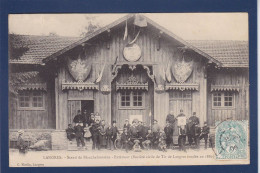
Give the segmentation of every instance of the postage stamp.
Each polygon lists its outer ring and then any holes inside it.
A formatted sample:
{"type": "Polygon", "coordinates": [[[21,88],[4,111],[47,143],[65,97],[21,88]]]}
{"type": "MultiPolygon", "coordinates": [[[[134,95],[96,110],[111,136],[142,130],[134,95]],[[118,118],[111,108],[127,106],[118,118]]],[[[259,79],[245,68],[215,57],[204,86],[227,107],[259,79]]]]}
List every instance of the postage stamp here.
{"type": "Polygon", "coordinates": [[[234,121],[230,121],[218,122],[217,125],[216,132],[216,136],[215,141],[216,139],[216,146],[215,144],[217,154],[216,159],[224,159],[222,160],[229,159],[235,159],[233,160],[240,159],[247,159],[248,141],[248,121],[234,121]]]}

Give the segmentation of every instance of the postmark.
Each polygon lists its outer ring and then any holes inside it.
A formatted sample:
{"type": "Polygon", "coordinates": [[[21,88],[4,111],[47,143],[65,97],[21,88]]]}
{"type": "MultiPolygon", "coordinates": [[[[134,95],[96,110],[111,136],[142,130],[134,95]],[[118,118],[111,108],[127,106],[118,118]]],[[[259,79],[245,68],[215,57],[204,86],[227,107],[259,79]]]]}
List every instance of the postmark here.
{"type": "Polygon", "coordinates": [[[217,125],[216,132],[216,136],[215,141],[216,139],[216,146],[215,144],[216,150],[216,155],[217,153],[216,159],[221,160],[228,160],[247,159],[248,141],[248,121],[235,121],[229,120],[231,121],[218,122],[217,125]]]}

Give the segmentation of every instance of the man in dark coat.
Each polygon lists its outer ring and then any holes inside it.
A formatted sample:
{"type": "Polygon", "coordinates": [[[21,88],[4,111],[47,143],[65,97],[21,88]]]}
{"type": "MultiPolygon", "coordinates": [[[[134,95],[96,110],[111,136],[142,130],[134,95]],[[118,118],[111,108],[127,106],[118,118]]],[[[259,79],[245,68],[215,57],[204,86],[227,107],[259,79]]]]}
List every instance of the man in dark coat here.
{"type": "Polygon", "coordinates": [[[205,149],[207,149],[208,133],[209,135],[210,129],[207,125],[207,122],[204,122],[204,127],[203,125],[201,134],[199,138],[201,140],[203,137],[205,141],[205,149]]]}
{"type": "Polygon", "coordinates": [[[26,151],[27,147],[23,138],[23,135],[24,131],[20,130],[18,132],[19,136],[18,134],[17,145],[17,147],[19,151],[19,153],[23,153],[22,154],[26,153],[26,151]]]}
{"type": "Polygon", "coordinates": [[[192,140],[195,142],[196,149],[197,148],[199,147],[199,137],[198,133],[201,133],[199,132],[200,130],[199,123],[199,119],[196,115],[196,112],[193,112],[193,115],[189,118],[190,124],[191,122],[190,135],[191,133],[190,137],[193,138],[189,140],[193,141],[192,140]]]}
{"type": "Polygon", "coordinates": [[[77,124],[77,123],[82,122],[83,123],[85,121],[83,115],[82,115],[80,110],[78,110],[78,112],[76,116],[74,117],[73,122],[77,124]]]}
{"type": "Polygon", "coordinates": [[[168,120],[166,123],[165,129],[164,127],[164,131],[166,136],[166,145],[168,149],[173,145],[173,128],[169,122],[168,120]]]}
{"type": "Polygon", "coordinates": [[[80,120],[74,128],[75,134],[75,135],[77,143],[77,144],[78,149],[80,146],[80,142],[83,148],[85,146],[84,137],[84,131],[83,122],[81,121],[80,120]]]}
{"type": "Polygon", "coordinates": [[[146,141],[146,137],[148,133],[149,128],[146,124],[144,121],[143,123],[140,133],[139,131],[140,137],[142,137],[143,142],[145,139],[146,141]]]}
{"type": "Polygon", "coordinates": [[[127,129],[126,127],[123,131],[122,135],[121,136],[121,141],[127,153],[132,147],[133,145],[133,142],[131,142],[131,138],[129,132],[128,134],[127,129]]]}
{"type": "Polygon", "coordinates": [[[86,126],[87,123],[89,126],[90,117],[87,113],[87,110],[84,110],[82,115],[83,121],[84,119],[83,123],[83,127],[87,127],[86,126]]]}
{"type": "Polygon", "coordinates": [[[130,124],[128,119],[126,119],[125,122],[124,126],[123,127],[123,128],[127,128],[128,133],[130,130],[131,125],[130,124]]]}
{"type": "Polygon", "coordinates": [[[72,124],[68,124],[68,128],[66,130],[67,138],[72,144],[72,140],[75,136],[75,131],[72,126],[72,124]]]}
{"type": "Polygon", "coordinates": [[[187,134],[189,145],[192,146],[193,140],[195,135],[195,131],[194,127],[195,127],[190,119],[189,118],[187,125],[187,134]]]}
{"type": "Polygon", "coordinates": [[[107,144],[107,149],[110,150],[114,150],[114,145],[112,139],[113,135],[113,131],[111,125],[109,124],[106,130],[107,144]]]}
{"type": "Polygon", "coordinates": [[[112,124],[112,137],[113,147],[115,142],[115,141],[117,138],[117,134],[119,134],[119,131],[116,125],[116,121],[113,121],[112,124]]]}
{"type": "Polygon", "coordinates": [[[100,149],[99,141],[99,137],[100,123],[98,118],[93,125],[92,123],[92,128],[91,126],[93,144],[92,147],[93,150],[98,149],[100,149]]]}
{"type": "Polygon", "coordinates": [[[135,139],[139,138],[138,134],[138,130],[137,125],[135,120],[134,122],[133,120],[132,125],[130,128],[130,133],[129,133],[131,137],[132,143],[135,139]]]}
{"type": "Polygon", "coordinates": [[[167,120],[173,128],[174,127],[175,119],[173,112],[172,110],[167,116],[166,118],[166,122],[167,120]]]}

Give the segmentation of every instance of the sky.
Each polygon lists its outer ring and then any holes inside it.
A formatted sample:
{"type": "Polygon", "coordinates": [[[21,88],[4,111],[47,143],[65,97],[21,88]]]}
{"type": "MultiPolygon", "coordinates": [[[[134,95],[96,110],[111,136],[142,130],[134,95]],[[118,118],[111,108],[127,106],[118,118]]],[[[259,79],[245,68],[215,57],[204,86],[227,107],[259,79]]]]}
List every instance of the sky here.
{"type": "MultiPolygon", "coordinates": [[[[248,40],[248,13],[145,13],[144,15],[146,16],[185,40],[248,40]]],[[[85,31],[85,26],[87,26],[89,16],[95,17],[94,23],[98,23],[100,26],[104,26],[128,14],[118,13],[120,14],[13,14],[9,15],[9,33],[12,33],[26,35],[49,35],[49,33],[55,33],[61,36],[67,36],[78,37],[81,33],[85,31]]]]}

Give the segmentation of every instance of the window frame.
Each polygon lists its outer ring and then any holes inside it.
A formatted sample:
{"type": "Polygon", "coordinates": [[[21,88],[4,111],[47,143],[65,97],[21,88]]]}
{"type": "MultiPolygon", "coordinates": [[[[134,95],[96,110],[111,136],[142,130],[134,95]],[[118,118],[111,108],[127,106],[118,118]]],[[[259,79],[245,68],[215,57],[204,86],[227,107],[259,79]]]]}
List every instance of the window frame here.
{"type": "Polygon", "coordinates": [[[123,90],[119,92],[118,97],[118,107],[120,110],[129,109],[144,109],[145,107],[145,92],[141,90],[123,90]],[[121,103],[122,99],[122,92],[130,92],[130,106],[123,106],[121,105],[122,101],[121,103]],[[134,106],[134,95],[133,93],[136,92],[141,92],[142,104],[142,106],[134,106]]]}
{"type": "Polygon", "coordinates": [[[192,94],[193,96],[192,91],[188,90],[184,91],[175,90],[177,91],[173,91],[171,92],[172,96],[170,95],[169,94],[169,98],[170,102],[172,100],[188,100],[192,101],[192,94]],[[184,99],[183,95],[184,97],[184,93],[189,93],[190,97],[189,98],[185,97],[184,99]],[[180,96],[179,98],[180,95],[178,95],[178,97],[175,97],[174,94],[175,93],[179,93],[177,94],[181,93],[181,98],[180,96]]]}
{"type": "Polygon", "coordinates": [[[212,95],[212,109],[235,109],[235,93],[233,92],[225,92],[221,91],[223,92],[213,92],[212,95]],[[225,106],[225,93],[228,93],[232,95],[232,106],[225,106]],[[215,93],[220,93],[221,97],[221,100],[220,101],[221,105],[219,106],[214,106],[214,94],[217,94],[215,93]]]}
{"type": "Polygon", "coordinates": [[[18,102],[17,106],[18,110],[46,110],[45,103],[45,92],[40,90],[32,90],[34,91],[28,90],[22,90],[24,91],[19,91],[18,96],[18,100],[17,104],[18,102]],[[33,93],[35,92],[41,92],[42,94],[42,107],[33,107],[33,96],[34,98],[33,93]],[[28,92],[29,94],[29,107],[21,107],[20,104],[20,93],[23,92],[28,92]]]}

